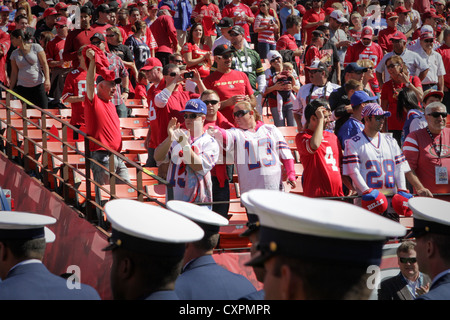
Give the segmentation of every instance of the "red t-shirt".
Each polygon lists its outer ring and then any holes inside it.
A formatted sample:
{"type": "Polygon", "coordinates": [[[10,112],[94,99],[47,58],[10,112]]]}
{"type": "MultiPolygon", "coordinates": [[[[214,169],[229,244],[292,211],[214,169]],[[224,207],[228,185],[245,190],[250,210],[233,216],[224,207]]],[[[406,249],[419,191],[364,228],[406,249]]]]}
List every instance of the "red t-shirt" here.
{"type": "Polygon", "coordinates": [[[383,50],[386,50],[386,52],[390,52],[393,51],[393,46],[391,41],[390,40],[391,37],[396,33],[397,29],[398,28],[394,28],[388,27],[384,29],[379,31],[378,38],[378,43],[383,50]]]}
{"type": "Polygon", "coordinates": [[[304,167],[303,176],[303,191],[305,196],[312,197],[320,197],[343,196],[342,182],[340,165],[342,160],[342,150],[336,135],[327,131],[323,131],[323,138],[320,147],[316,150],[310,149],[310,141],[313,134],[312,130],[308,129],[297,134],[295,139],[297,148],[299,152],[301,161],[304,167]]]}
{"type": "MultiPolygon", "coordinates": [[[[436,184],[436,167],[443,167],[447,168],[447,179],[450,179],[449,175],[450,169],[450,128],[445,128],[440,135],[433,135],[433,140],[430,136],[425,127],[416,131],[411,132],[408,136],[403,146],[403,152],[412,170],[414,170],[424,187],[429,189],[433,193],[450,193],[450,184],[436,184]],[[440,150],[439,149],[442,144],[442,149],[440,154],[435,152],[440,150]]],[[[445,201],[449,201],[449,196],[445,201]]]]}
{"type": "MultiPolygon", "coordinates": [[[[184,91],[180,84],[177,91],[173,91],[164,108],[160,108],[155,105],[156,115],[158,122],[159,130],[157,143],[158,145],[164,141],[168,137],[167,131],[167,127],[171,118],[176,117],[179,123],[183,123],[184,121],[183,113],[180,113],[180,111],[184,110],[186,103],[191,99],[198,98],[200,94],[196,94],[188,91],[184,91]]],[[[154,92],[154,97],[159,94],[163,90],[159,90],[154,92]]]]}
{"type": "MultiPolygon", "coordinates": [[[[210,49],[207,45],[203,45],[203,49],[201,49],[195,44],[191,44],[193,43],[186,42],[183,46],[181,52],[182,55],[184,56],[185,53],[191,52],[192,56],[192,59],[197,59],[206,55],[210,50],[210,49]]],[[[201,63],[191,67],[188,67],[187,70],[197,69],[199,71],[201,78],[207,77],[210,73],[210,68],[209,64],[204,61],[201,62],[201,63]]]]}
{"type": "Polygon", "coordinates": [[[172,16],[162,15],[164,16],[160,16],[151,24],[150,29],[156,42],[158,47],[155,52],[160,52],[173,53],[173,49],[177,47],[178,43],[177,37],[177,33],[172,16]]]}
{"type": "Polygon", "coordinates": [[[2,48],[4,54],[0,57],[0,80],[3,84],[7,84],[6,77],[6,72],[5,67],[6,63],[7,53],[10,48],[11,43],[10,40],[10,35],[4,31],[0,30],[0,42],[1,50],[2,48]]]}
{"type": "MultiPolygon", "coordinates": [[[[79,68],[70,72],[67,76],[65,82],[61,99],[62,101],[66,100],[70,96],[84,96],[86,92],[86,79],[87,71],[79,68]]],[[[72,113],[71,115],[70,124],[75,125],[81,125],[85,124],[84,106],[84,102],[71,102],[72,113]]]]}
{"type": "MultiPolygon", "coordinates": [[[[222,73],[218,71],[214,72],[203,80],[204,85],[207,89],[211,89],[216,91],[221,101],[226,100],[236,95],[252,95],[254,92],[252,88],[247,75],[243,72],[235,70],[231,70],[227,73],[222,73]]],[[[226,117],[229,122],[234,123],[234,116],[233,114],[234,106],[230,106],[220,110],[222,114],[226,117]]]]}
{"type": "MultiPolygon", "coordinates": [[[[397,119],[397,104],[398,100],[397,97],[399,93],[406,84],[401,83],[401,84],[394,83],[392,79],[383,84],[381,91],[381,100],[385,100],[388,101],[388,111],[391,112],[391,116],[388,119],[388,130],[403,130],[403,126],[406,119],[406,112],[403,112],[403,120],[397,119]]],[[[416,87],[422,87],[420,79],[416,76],[410,76],[410,82],[416,87]]]]}
{"type": "MultiPolygon", "coordinates": [[[[290,34],[286,32],[277,40],[276,46],[276,50],[278,51],[283,50],[289,50],[296,51],[298,48],[298,44],[297,46],[296,40],[293,35],[290,34]]],[[[296,55],[295,60],[298,66],[301,58],[297,56],[296,55]]]]}
{"type": "Polygon", "coordinates": [[[149,148],[155,148],[158,146],[159,134],[159,122],[156,115],[156,107],[153,100],[154,99],[155,91],[160,91],[165,88],[165,80],[163,79],[159,83],[155,85],[151,85],[147,92],[147,99],[149,106],[149,117],[150,135],[149,148]]]}
{"type": "Polygon", "coordinates": [[[57,35],[56,37],[49,41],[46,48],[47,60],[48,61],[63,61],[63,55],[65,43],[66,40],[61,38],[57,35]]]}
{"type": "MultiPolygon", "coordinates": [[[[222,14],[223,17],[231,17],[229,18],[237,17],[245,15],[249,17],[254,17],[254,15],[251,10],[248,6],[242,3],[239,3],[236,7],[232,2],[224,7],[222,14]]],[[[246,40],[251,41],[250,37],[250,33],[249,24],[247,21],[241,19],[237,19],[234,21],[234,25],[237,25],[242,26],[245,31],[246,40]]]]}
{"type": "Polygon", "coordinates": [[[444,83],[445,87],[450,88],[450,47],[448,46],[445,43],[439,47],[436,51],[440,54],[441,54],[444,66],[446,67],[446,73],[444,76],[444,83]]]}
{"type": "Polygon", "coordinates": [[[306,24],[325,20],[325,12],[321,7],[318,14],[314,9],[312,9],[308,10],[303,17],[302,24],[302,28],[306,34],[306,38],[304,42],[308,45],[311,43],[312,36],[312,32],[316,29],[316,27],[312,27],[307,29],[305,27],[306,24]]]}
{"type": "Polygon", "coordinates": [[[203,18],[201,22],[204,30],[204,36],[217,35],[215,24],[211,18],[216,17],[219,21],[222,16],[219,8],[216,4],[210,3],[206,5],[199,1],[192,12],[191,18],[195,19],[198,15],[202,14],[203,18]]]}
{"type": "Polygon", "coordinates": [[[64,48],[63,57],[65,61],[73,61],[72,66],[76,68],[80,65],[78,60],[77,53],[78,49],[85,45],[90,44],[90,39],[95,32],[93,28],[88,29],[75,29],[69,32],[65,42],[64,48]]]}
{"type": "MultiPolygon", "coordinates": [[[[87,134],[101,142],[101,143],[118,152],[120,152],[122,148],[122,138],[120,126],[120,121],[114,104],[110,101],[106,102],[102,100],[95,94],[93,99],[91,102],[86,95],[84,103],[85,119],[87,134]]],[[[103,150],[104,149],[91,142],[90,147],[90,151],[103,150]]]]}
{"type": "Polygon", "coordinates": [[[147,99],[147,93],[146,86],[138,83],[135,88],[134,91],[135,96],[133,97],[136,99],[147,99]]]}

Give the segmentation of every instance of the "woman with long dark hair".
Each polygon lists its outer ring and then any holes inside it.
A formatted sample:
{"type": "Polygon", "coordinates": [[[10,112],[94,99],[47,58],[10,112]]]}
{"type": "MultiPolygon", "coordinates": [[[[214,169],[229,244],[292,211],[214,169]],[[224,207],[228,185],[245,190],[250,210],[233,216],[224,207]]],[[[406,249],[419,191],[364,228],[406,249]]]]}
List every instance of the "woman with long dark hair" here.
{"type": "Polygon", "coordinates": [[[205,43],[204,35],[204,31],[203,27],[201,23],[194,23],[191,27],[189,31],[186,43],[183,46],[181,52],[186,63],[187,70],[197,69],[199,72],[202,79],[210,74],[210,68],[212,64],[212,56],[211,49],[205,43]]]}
{"type": "Polygon", "coordinates": [[[45,53],[41,45],[34,43],[30,43],[31,35],[23,30],[18,29],[11,32],[11,44],[17,48],[11,53],[11,65],[10,88],[20,95],[39,107],[44,109],[48,108],[48,99],[47,94],[51,88],[50,73],[45,53]]]}
{"type": "Polygon", "coordinates": [[[400,91],[398,95],[397,114],[398,118],[402,116],[405,111],[407,113],[405,122],[402,131],[401,142],[403,146],[405,139],[412,130],[411,125],[414,120],[421,122],[423,124],[418,128],[426,128],[427,124],[424,114],[423,108],[421,106],[414,91],[410,89],[405,87],[400,91]]]}

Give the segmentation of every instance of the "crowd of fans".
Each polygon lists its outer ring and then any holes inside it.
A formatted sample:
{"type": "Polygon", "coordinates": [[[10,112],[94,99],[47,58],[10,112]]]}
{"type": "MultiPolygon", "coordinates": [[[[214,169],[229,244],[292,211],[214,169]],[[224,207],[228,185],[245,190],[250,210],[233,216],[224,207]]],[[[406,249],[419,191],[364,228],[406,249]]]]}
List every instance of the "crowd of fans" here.
{"type": "MultiPolygon", "coordinates": [[[[444,128],[450,104],[450,29],[447,24],[450,8],[444,0],[399,0],[389,1],[367,0],[316,0],[308,1],[242,0],[114,1],[39,0],[38,3],[4,1],[0,9],[0,36],[1,40],[0,82],[40,107],[62,107],[63,103],[69,103],[72,110],[71,124],[83,130],[85,126],[86,58],[83,52],[88,45],[106,59],[101,62],[118,80],[110,96],[119,117],[130,117],[127,99],[142,99],[149,110],[148,159],[146,166],[159,166],[161,176],[165,177],[168,168],[154,160],[155,149],[172,136],[176,123],[182,124],[187,120],[185,112],[188,101],[207,95],[215,98],[204,101],[207,107],[206,123],[222,129],[236,128],[248,132],[242,125],[247,120],[252,130],[259,130],[263,113],[276,127],[297,126],[298,132],[309,131],[311,142],[297,140],[298,149],[313,154],[320,146],[315,131],[323,137],[322,129],[337,136],[337,145],[324,150],[323,158],[338,169],[344,154],[344,161],[353,161],[350,155],[346,155],[346,142],[364,130],[364,124],[376,117],[381,126],[378,131],[390,133],[396,143],[394,157],[404,157],[401,148],[408,143],[404,154],[415,155],[408,135],[414,131],[427,128],[438,162],[414,159],[407,161],[427,165],[434,178],[423,178],[420,166],[413,169],[408,181],[417,193],[430,196],[435,192],[448,193],[448,147],[445,143],[448,133],[444,128]],[[383,112],[374,107],[369,113],[364,111],[365,105],[376,103],[383,112]],[[425,106],[434,101],[443,103],[425,112],[425,106]],[[436,188],[421,183],[423,179],[434,180],[436,188]],[[440,129],[433,130],[430,121],[440,121],[440,129]]],[[[314,188],[313,196],[340,196],[357,191],[361,195],[371,193],[374,179],[387,173],[376,169],[372,176],[368,170],[363,190],[353,190],[356,182],[338,178],[337,193],[331,191],[335,187],[314,188]]],[[[231,177],[230,172],[220,166],[212,171],[220,190],[231,177]]],[[[290,182],[294,185],[293,168],[289,163],[290,182]]],[[[269,143],[267,153],[274,157],[275,151],[269,143]]],[[[251,150],[246,137],[242,149],[251,150]]],[[[318,177],[305,175],[310,184],[318,177]]],[[[283,137],[274,139],[285,148],[283,137]]],[[[408,187],[399,176],[402,191],[408,187]]],[[[312,173],[320,167],[304,167],[312,173]]]]}

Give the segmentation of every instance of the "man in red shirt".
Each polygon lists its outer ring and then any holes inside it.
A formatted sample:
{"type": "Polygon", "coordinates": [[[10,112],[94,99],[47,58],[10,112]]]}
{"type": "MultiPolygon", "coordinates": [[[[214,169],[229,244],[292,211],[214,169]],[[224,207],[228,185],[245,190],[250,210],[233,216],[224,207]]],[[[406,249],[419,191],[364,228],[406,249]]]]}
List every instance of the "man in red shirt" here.
{"type": "Polygon", "coordinates": [[[312,197],[325,197],[344,196],[343,192],[341,170],[342,152],[340,144],[335,134],[325,130],[327,125],[330,120],[331,111],[326,100],[320,99],[316,99],[308,104],[305,110],[306,125],[306,129],[298,133],[295,139],[297,148],[300,154],[300,158],[304,168],[303,175],[303,191],[305,196],[312,197]]]}
{"type": "Polygon", "coordinates": [[[169,56],[174,52],[178,52],[178,46],[177,31],[174,25],[173,14],[174,12],[167,6],[161,6],[160,10],[158,13],[158,18],[151,24],[150,28],[158,46],[155,54],[157,58],[161,61],[163,66],[167,64],[169,60],[169,56]]]}
{"type": "Polygon", "coordinates": [[[235,104],[240,101],[248,101],[254,108],[256,105],[256,99],[248,77],[245,73],[240,71],[231,69],[232,57],[233,50],[227,45],[220,45],[215,48],[213,53],[215,61],[217,65],[217,69],[202,81],[207,89],[211,89],[216,91],[220,98],[221,106],[220,112],[232,123],[234,124],[234,117],[233,112],[235,104]]]}
{"type": "MultiPolygon", "coordinates": [[[[298,71],[300,61],[300,57],[303,53],[303,48],[299,48],[296,41],[294,35],[299,33],[301,29],[301,18],[296,15],[290,15],[286,20],[286,31],[277,41],[276,46],[276,50],[280,52],[282,50],[288,50],[292,52],[292,57],[294,58],[296,66],[296,71],[298,71]]],[[[286,57],[284,56],[282,61],[286,62],[286,57]]]]}
{"type": "MultiPolygon", "coordinates": [[[[9,34],[1,30],[0,31],[0,82],[4,85],[8,84],[7,83],[6,68],[6,62],[7,54],[9,50],[11,45],[10,36],[9,34]]],[[[2,91],[0,87],[0,97],[2,91]]]]}
{"type": "Polygon", "coordinates": [[[92,27],[95,31],[97,34],[97,32],[103,34],[106,38],[106,31],[111,25],[109,24],[110,18],[110,14],[114,9],[109,6],[108,4],[104,3],[99,5],[96,9],[97,15],[98,13],[98,18],[92,26],[92,27]]]}
{"type": "Polygon", "coordinates": [[[249,25],[253,24],[255,19],[254,15],[249,7],[241,2],[241,0],[232,0],[232,2],[225,6],[222,12],[222,17],[229,17],[233,19],[234,25],[238,25],[243,27],[245,31],[245,39],[250,42],[251,41],[250,36],[250,30],[249,25]]]}
{"type": "MultiPolygon", "coordinates": [[[[372,41],[374,33],[372,27],[368,26],[363,28],[360,41],[348,47],[345,58],[344,63],[345,68],[349,63],[364,59],[370,59],[374,64],[373,68],[376,68],[384,56],[382,48],[376,43],[372,41]]],[[[380,87],[378,81],[376,77],[375,77],[369,81],[369,82],[374,93],[380,93],[380,87]]]]}
{"type": "Polygon", "coordinates": [[[397,29],[398,16],[396,12],[390,12],[386,14],[386,18],[387,28],[380,31],[378,35],[378,43],[382,49],[383,50],[383,54],[385,54],[392,51],[393,49],[392,43],[390,39],[395,33],[397,29]]]}
{"type": "Polygon", "coordinates": [[[445,29],[443,37],[443,43],[436,51],[441,54],[444,65],[446,70],[446,74],[444,76],[444,89],[443,87],[444,93],[443,102],[447,107],[447,112],[450,113],[450,29],[445,29]]]}
{"type": "MultiPolygon", "coordinates": [[[[85,125],[84,108],[84,103],[86,92],[86,83],[87,69],[83,57],[82,53],[83,47],[78,50],[78,58],[80,62],[80,66],[69,73],[66,77],[62,94],[61,101],[70,103],[72,111],[70,119],[70,123],[78,128],[85,125]]],[[[74,130],[74,140],[78,140],[78,136],[74,130]]]]}
{"type": "Polygon", "coordinates": [[[303,44],[309,45],[312,38],[312,33],[316,28],[316,27],[325,24],[325,12],[322,8],[322,0],[312,0],[312,8],[305,13],[302,20],[302,25],[303,29],[306,33],[303,40],[303,44]]]}
{"type": "Polygon", "coordinates": [[[66,39],[69,31],[68,26],[68,19],[65,17],[58,17],[55,23],[57,34],[52,40],[48,42],[46,50],[47,54],[47,59],[50,70],[51,76],[51,89],[49,95],[56,100],[60,100],[64,86],[64,82],[68,73],[71,69],[71,61],[65,62],[63,58],[63,53],[66,39]]]}
{"type": "MultiPolygon", "coordinates": [[[[122,82],[120,78],[110,81],[100,78],[97,79],[97,94],[95,94],[95,79],[97,67],[95,61],[95,54],[101,54],[100,50],[95,52],[92,48],[86,49],[86,56],[89,60],[89,65],[86,77],[86,96],[84,101],[85,107],[85,118],[87,134],[97,140],[110,149],[120,153],[122,149],[122,138],[120,126],[120,121],[116,111],[115,105],[110,101],[116,90],[116,84],[122,82]]],[[[112,155],[110,151],[94,143],[90,143],[91,157],[105,167],[109,169],[109,157],[112,155]]],[[[108,184],[110,176],[109,171],[102,168],[95,163],[91,163],[91,167],[95,181],[101,184],[108,184]]],[[[114,171],[124,180],[130,182],[127,168],[123,161],[114,155],[114,171]]],[[[96,185],[96,192],[100,190],[96,185]]],[[[120,179],[117,183],[121,183],[120,179]]]]}
{"type": "Polygon", "coordinates": [[[222,15],[218,6],[209,0],[200,0],[195,7],[191,15],[191,19],[198,23],[202,23],[203,29],[204,30],[205,44],[211,49],[217,36],[216,28],[216,24],[222,19],[222,15]]]}
{"type": "Polygon", "coordinates": [[[80,10],[80,29],[74,29],[68,33],[64,47],[63,58],[64,61],[72,61],[72,67],[76,68],[79,66],[79,62],[77,54],[79,48],[80,48],[84,45],[90,44],[90,39],[95,32],[91,27],[92,12],[90,8],[86,6],[82,6],[80,10]]]}

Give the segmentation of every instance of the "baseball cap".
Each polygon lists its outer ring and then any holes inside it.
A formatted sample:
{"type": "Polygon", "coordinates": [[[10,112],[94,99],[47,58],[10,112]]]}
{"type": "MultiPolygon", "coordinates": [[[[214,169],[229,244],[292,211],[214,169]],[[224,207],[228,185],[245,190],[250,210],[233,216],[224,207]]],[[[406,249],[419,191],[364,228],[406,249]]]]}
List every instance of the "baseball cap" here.
{"type": "Polygon", "coordinates": [[[66,3],[62,2],[58,2],[55,6],[54,8],[58,11],[62,9],[68,8],[69,7],[66,3]]]}
{"type": "Polygon", "coordinates": [[[415,237],[423,235],[427,233],[442,234],[446,235],[450,234],[450,217],[448,214],[450,211],[450,202],[434,198],[422,197],[414,197],[408,200],[408,205],[413,213],[413,224],[411,236],[415,237]]]}
{"type": "Polygon", "coordinates": [[[359,71],[365,72],[368,70],[366,69],[368,68],[359,66],[356,62],[351,62],[345,67],[344,72],[345,73],[350,72],[361,72],[359,71]]]}
{"type": "Polygon", "coordinates": [[[429,25],[424,25],[420,30],[420,39],[423,39],[434,38],[434,32],[433,28],[429,25]]]}
{"type": "Polygon", "coordinates": [[[50,7],[46,9],[45,10],[43,16],[45,18],[52,15],[57,15],[59,14],[55,8],[54,7],[50,7]]]}
{"type": "Polygon", "coordinates": [[[356,91],[351,97],[350,101],[352,106],[357,106],[365,102],[377,100],[378,97],[376,96],[370,96],[364,91],[356,91]]]}
{"type": "Polygon", "coordinates": [[[407,41],[406,35],[403,33],[399,31],[397,31],[391,36],[390,40],[403,40],[407,41]]]}
{"type": "Polygon", "coordinates": [[[422,21],[425,21],[425,19],[432,18],[439,18],[439,17],[435,12],[430,10],[431,11],[428,11],[422,14],[422,21]]]}
{"type": "MultiPolygon", "coordinates": [[[[101,76],[98,76],[96,79],[96,83],[98,84],[103,81],[107,81],[101,76]]],[[[121,78],[115,78],[114,80],[110,80],[116,84],[121,84],[122,80],[121,78]]]]}
{"type": "Polygon", "coordinates": [[[365,105],[361,113],[361,115],[363,118],[368,116],[379,115],[383,115],[387,117],[391,117],[391,113],[387,111],[384,111],[378,103],[370,103],[366,105],[365,105]]]}
{"type": "Polygon", "coordinates": [[[314,30],[313,32],[312,30],[312,34],[313,38],[324,38],[325,36],[325,35],[322,31],[318,30],[314,30]]]}
{"type": "Polygon", "coordinates": [[[386,20],[388,20],[392,18],[398,18],[398,14],[394,11],[392,12],[388,12],[386,15],[386,20]]]}
{"type": "Polygon", "coordinates": [[[185,108],[184,110],[179,111],[180,113],[187,112],[197,113],[201,113],[206,115],[207,111],[207,107],[205,103],[200,99],[191,99],[186,103],[185,108]]]}
{"type": "Polygon", "coordinates": [[[223,17],[216,25],[221,28],[223,28],[232,27],[234,24],[233,20],[231,18],[227,17],[223,17]]]}
{"type": "Polygon", "coordinates": [[[400,6],[396,8],[395,12],[398,14],[403,13],[407,13],[411,11],[411,10],[406,9],[404,6],[400,6]]]}
{"type": "Polygon", "coordinates": [[[112,8],[107,4],[103,3],[104,4],[100,4],[97,8],[97,12],[108,13],[112,12],[112,8]]]}
{"type": "Polygon", "coordinates": [[[170,8],[169,6],[165,5],[162,6],[158,9],[161,10],[168,10],[173,17],[175,15],[175,11],[170,8]]]}
{"type": "Polygon", "coordinates": [[[150,70],[154,68],[155,67],[163,67],[161,62],[158,58],[154,57],[151,57],[147,59],[144,65],[140,70],[150,70]]]}
{"type": "Polygon", "coordinates": [[[243,27],[238,25],[234,25],[228,32],[229,34],[233,32],[238,34],[245,35],[245,31],[243,27]]]}
{"type": "Polygon", "coordinates": [[[327,261],[331,264],[338,263],[353,265],[380,265],[382,256],[382,249],[387,239],[406,235],[406,228],[399,223],[370,212],[358,206],[346,202],[313,198],[275,190],[254,189],[248,192],[248,197],[241,199],[244,205],[250,208],[258,216],[260,223],[259,254],[252,258],[246,265],[261,266],[271,257],[280,255],[296,259],[302,259],[316,261],[327,261]],[[272,199],[278,199],[275,206],[272,199]]]}
{"type": "Polygon", "coordinates": [[[54,5],[54,0],[44,0],[45,3],[50,5],[54,5]]]}
{"type": "Polygon", "coordinates": [[[369,26],[365,26],[362,30],[361,37],[363,39],[368,39],[372,40],[374,33],[374,32],[373,28],[369,26]]]}
{"type": "Polygon", "coordinates": [[[319,60],[314,60],[310,66],[306,66],[307,69],[311,70],[315,70],[326,71],[328,69],[326,65],[327,64],[325,64],[319,60]]]}
{"type": "Polygon", "coordinates": [[[267,55],[267,58],[269,62],[270,62],[275,59],[278,58],[282,58],[281,54],[276,50],[270,50],[267,55]]]}
{"type": "Polygon", "coordinates": [[[9,7],[3,5],[1,6],[0,7],[0,12],[10,12],[10,11],[9,7]]]}
{"type": "Polygon", "coordinates": [[[44,238],[48,244],[56,239],[54,233],[45,226],[56,223],[56,219],[52,217],[44,215],[32,213],[15,211],[2,211],[0,215],[0,240],[20,239],[29,240],[35,239],[44,238]]]}
{"type": "Polygon", "coordinates": [[[55,23],[56,24],[61,26],[65,26],[63,25],[67,26],[68,24],[68,19],[66,17],[62,16],[58,17],[55,23]]]}
{"type": "Polygon", "coordinates": [[[224,217],[206,207],[184,201],[174,200],[169,200],[166,205],[168,209],[181,215],[187,218],[196,223],[206,232],[218,233],[220,231],[220,227],[228,225],[229,221],[224,217]]]}
{"type": "Polygon", "coordinates": [[[109,239],[109,245],[102,250],[106,251],[121,248],[131,251],[144,253],[162,257],[170,257],[183,258],[186,243],[197,241],[203,238],[204,232],[197,224],[179,214],[158,206],[152,206],[136,200],[126,199],[115,199],[105,203],[105,210],[108,220],[111,224],[111,235],[109,239]]]}
{"type": "Polygon", "coordinates": [[[98,32],[96,33],[92,36],[91,37],[90,39],[91,43],[94,38],[98,38],[100,40],[104,42],[105,40],[104,35],[98,32]]]}
{"type": "Polygon", "coordinates": [[[422,101],[424,101],[425,102],[428,97],[436,95],[438,96],[442,99],[444,95],[443,92],[433,89],[428,89],[423,93],[423,97],[422,101]]]}
{"type": "Polygon", "coordinates": [[[330,17],[335,19],[339,22],[341,23],[345,23],[349,21],[347,20],[342,12],[343,11],[337,10],[333,10],[335,11],[331,12],[330,17]]]}
{"type": "Polygon", "coordinates": [[[220,45],[215,48],[213,52],[213,55],[216,56],[220,56],[225,54],[228,53],[234,52],[234,50],[229,46],[225,44],[224,45],[220,45]]]}

